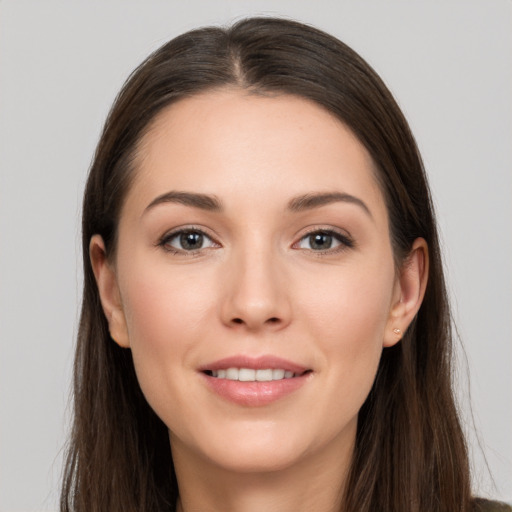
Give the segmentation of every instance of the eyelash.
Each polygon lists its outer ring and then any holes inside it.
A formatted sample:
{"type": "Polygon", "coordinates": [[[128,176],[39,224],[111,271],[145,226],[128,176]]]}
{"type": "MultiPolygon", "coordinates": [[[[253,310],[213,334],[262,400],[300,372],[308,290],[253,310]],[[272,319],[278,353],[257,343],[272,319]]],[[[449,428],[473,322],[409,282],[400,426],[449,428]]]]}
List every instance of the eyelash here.
{"type": "Polygon", "coordinates": [[[333,229],[317,228],[312,228],[301,237],[298,242],[294,243],[292,247],[295,247],[303,241],[314,235],[322,235],[331,237],[339,243],[339,246],[334,248],[329,248],[325,250],[315,250],[309,249],[310,252],[316,256],[331,255],[336,254],[355,247],[355,242],[350,236],[333,229]]]}
{"type": "Polygon", "coordinates": [[[156,245],[163,248],[164,250],[173,254],[191,256],[196,255],[206,248],[203,247],[198,249],[192,250],[179,249],[169,245],[173,240],[182,235],[187,234],[195,234],[200,235],[206,239],[211,241],[214,246],[220,247],[220,244],[214,241],[213,238],[201,229],[193,226],[184,228],[180,228],[165,234],[160,238],[156,245]]]}
{"type": "MultiPolygon", "coordinates": [[[[220,244],[214,241],[212,237],[206,233],[202,229],[192,226],[184,228],[180,228],[163,235],[155,245],[164,249],[164,250],[173,254],[193,256],[204,250],[212,247],[203,247],[193,250],[179,249],[169,245],[173,240],[182,235],[187,234],[197,234],[209,240],[213,246],[220,247],[220,244]]],[[[321,235],[331,237],[339,243],[338,247],[321,250],[306,249],[315,255],[320,256],[330,254],[336,254],[345,250],[353,248],[355,244],[352,238],[335,230],[331,229],[313,228],[306,233],[296,242],[291,247],[295,249],[300,250],[299,244],[308,238],[314,235],[321,235]]]]}

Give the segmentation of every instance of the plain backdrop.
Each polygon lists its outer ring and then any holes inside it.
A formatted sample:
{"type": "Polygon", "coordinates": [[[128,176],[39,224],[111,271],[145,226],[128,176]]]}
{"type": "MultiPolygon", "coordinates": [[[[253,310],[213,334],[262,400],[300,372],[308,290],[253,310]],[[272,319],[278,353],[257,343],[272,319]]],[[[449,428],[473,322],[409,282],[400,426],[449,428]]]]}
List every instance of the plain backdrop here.
{"type": "Polygon", "coordinates": [[[73,347],[78,315],[81,281],[79,236],[80,202],[85,178],[104,118],[120,86],[133,68],[154,49],[181,32],[204,24],[224,24],[251,14],[277,14],[311,23],[333,34],[352,46],[376,68],[397,98],[409,120],[423,154],[431,182],[441,228],[450,289],[461,343],[457,345],[458,378],[463,418],[468,431],[475,468],[474,479],[477,493],[512,501],[512,201],[512,96],[512,3],[508,0],[413,1],[408,0],[292,1],[237,0],[227,1],[35,1],[13,0],[0,3],[0,512],[56,510],[62,455],[69,419],[68,407],[73,347]],[[494,485],[484,464],[484,452],[494,479],[494,485]],[[470,403],[473,409],[477,434],[472,426],[470,403]]]}

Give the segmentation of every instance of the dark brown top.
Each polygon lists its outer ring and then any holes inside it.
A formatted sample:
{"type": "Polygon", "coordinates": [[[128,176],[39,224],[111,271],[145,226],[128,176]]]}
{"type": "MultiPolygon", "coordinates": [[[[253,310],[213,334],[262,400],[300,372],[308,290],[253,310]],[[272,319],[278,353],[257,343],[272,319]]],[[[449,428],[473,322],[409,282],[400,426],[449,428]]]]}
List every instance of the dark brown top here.
{"type": "Polygon", "coordinates": [[[474,512],[512,512],[512,506],[508,505],[505,503],[479,498],[474,499],[474,512]]]}

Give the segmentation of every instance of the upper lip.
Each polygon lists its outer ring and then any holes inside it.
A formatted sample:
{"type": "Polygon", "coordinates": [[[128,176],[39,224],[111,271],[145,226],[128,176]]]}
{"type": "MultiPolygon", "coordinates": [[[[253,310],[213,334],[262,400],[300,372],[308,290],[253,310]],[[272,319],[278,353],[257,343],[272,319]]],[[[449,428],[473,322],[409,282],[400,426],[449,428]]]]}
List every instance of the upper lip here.
{"type": "Polygon", "coordinates": [[[295,374],[301,374],[307,371],[308,368],[294,362],[272,355],[265,355],[256,357],[244,355],[236,355],[217,360],[200,367],[198,371],[213,371],[230,368],[245,368],[257,370],[260,369],[282,369],[293,372],[295,374]]]}

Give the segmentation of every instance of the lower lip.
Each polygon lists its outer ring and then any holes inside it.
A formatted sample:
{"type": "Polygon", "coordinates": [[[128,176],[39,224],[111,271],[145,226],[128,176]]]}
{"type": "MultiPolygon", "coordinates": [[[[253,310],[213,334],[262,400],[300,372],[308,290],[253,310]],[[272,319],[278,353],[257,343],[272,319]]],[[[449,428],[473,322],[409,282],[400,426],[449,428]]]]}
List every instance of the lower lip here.
{"type": "Polygon", "coordinates": [[[254,407],[267,405],[276,401],[292,393],[297,390],[305,384],[311,374],[309,373],[296,377],[272,381],[256,382],[247,382],[231,380],[213,377],[203,373],[203,375],[208,385],[212,390],[223,398],[239,405],[254,407]]]}

